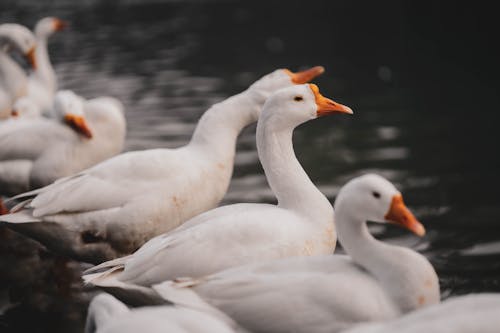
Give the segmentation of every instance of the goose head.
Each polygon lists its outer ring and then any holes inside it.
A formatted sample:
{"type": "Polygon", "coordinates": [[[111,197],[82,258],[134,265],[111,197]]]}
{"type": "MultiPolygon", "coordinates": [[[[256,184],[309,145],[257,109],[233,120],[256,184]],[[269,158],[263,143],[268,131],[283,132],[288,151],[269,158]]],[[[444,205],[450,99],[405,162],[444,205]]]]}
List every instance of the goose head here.
{"type": "Polygon", "coordinates": [[[73,130],[89,139],[92,138],[92,132],[86,121],[84,111],[84,99],[73,92],[69,90],[63,90],[56,93],[54,100],[54,110],[57,116],[70,126],[73,130]]]}
{"type": "Polygon", "coordinates": [[[317,66],[298,72],[293,72],[287,69],[279,69],[263,77],[250,86],[249,90],[258,93],[264,100],[277,90],[294,85],[307,83],[324,72],[324,68],[321,66],[317,66]]]}
{"type": "Polygon", "coordinates": [[[40,20],[39,20],[34,29],[35,35],[39,38],[46,38],[50,36],[55,32],[65,29],[68,24],[67,22],[55,17],[46,17],[40,20]]]}
{"type": "Polygon", "coordinates": [[[12,108],[11,116],[15,118],[30,119],[37,118],[41,117],[41,111],[38,105],[32,101],[29,97],[22,97],[17,99],[12,108]]]}
{"type": "Polygon", "coordinates": [[[314,84],[303,84],[281,89],[274,93],[266,102],[264,106],[264,110],[261,117],[265,118],[266,123],[272,124],[273,128],[277,130],[281,128],[293,128],[306,121],[327,115],[341,113],[352,114],[353,112],[350,108],[325,97],[319,92],[319,88],[314,84]]]}
{"type": "MultiPolygon", "coordinates": [[[[374,174],[367,174],[356,178],[347,183],[340,191],[335,202],[335,209],[339,211],[342,204],[342,210],[345,211],[353,217],[349,222],[357,221],[359,223],[364,223],[368,221],[383,223],[392,223],[403,227],[422,237],[425,233],[425,229],[403,202],[402,194],[396,189],[394,185],[384,178],[374,174]]],[[[343,221],[336,220],[338,224],[343,221]]]]}
{"type": "Polygon", "coordinates": [[[31,31],[25,27],[21,25],[12,23],[8,23],[0,25],[0,43],[6,45],[8,49],[12,49],[24,55],[29,63],[33,69],[36,69],[35,50],[35,38],[31,31]]]}

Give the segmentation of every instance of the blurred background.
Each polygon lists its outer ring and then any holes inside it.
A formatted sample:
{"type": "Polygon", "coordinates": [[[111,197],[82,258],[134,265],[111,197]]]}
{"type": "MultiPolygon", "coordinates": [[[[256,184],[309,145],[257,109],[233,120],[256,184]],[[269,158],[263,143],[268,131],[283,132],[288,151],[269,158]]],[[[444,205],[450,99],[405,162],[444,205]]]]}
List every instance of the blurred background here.
{"type": "MultiPolygon", "coordinates": [[[[374,171],[388,178],[402,190],[406,201],[429,231],[422,240],[397,227],[374,225],[372,230],[379,238],[414,248],[428,257],[438,272],[444,297],[473,292],[500,291],[500,174],[498,116],[499,108],[497,12],[475,1],[466,5],[441,1],[192,1],[138,1],[2,0],[0,4],[0,23],[15,22],[31,27],[43,16],[56,16],[70,22],[70,28],[53,36],[48,45],[61,88],[70,89],[88,98],[103,95],[114,95],[125,104],[128,123],[126,150],[173,147],[187,143],[199,117],[211,105],[245,89],[255,80],[277,68],[297,70],[316,65],[325,65],[326,73],[315,81],[325,95],[352,107],[356,114],[312,121],[297,128],[294,137],[296,154],[313,181],[333,202],[340,186],[356,175],[374,171]]],[[[40,267],[40,274],[27,283],[12,286],[19,305],[0,316],[0,332],[82,332],[88,301],[94,291],[80,289],[78,264],[70,263],[66,267],[74,273],[61,281],[40,267]]],[[[224,202],[275,202],[258,161],[253,125],[240,136],[233,180],[224,202]]],[[[0,268],[5,270],[14,265],[32,265],[30,260],[17,261],[4,255],[0,260],[0,268]]]]}

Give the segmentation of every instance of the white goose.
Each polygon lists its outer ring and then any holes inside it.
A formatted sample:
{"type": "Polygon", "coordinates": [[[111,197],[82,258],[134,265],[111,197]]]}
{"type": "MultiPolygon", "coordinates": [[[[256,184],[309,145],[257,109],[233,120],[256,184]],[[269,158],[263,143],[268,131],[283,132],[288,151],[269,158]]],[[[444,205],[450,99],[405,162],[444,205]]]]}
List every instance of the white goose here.
{"type": "Polygon", "coordinates": [[[36,25],[34,31],[36,39],[36,44],[35,57],[37,65],[37,70],[32,73],[28,79],[27,95],[42,111],[44,115],[51,116],[51,113],[55,94],[57,90],[57,79],[49,57],[47,43],[50,36],[56,32],[64,29],[67,24],[66,22],[54,17],[47,17],[40,20],[36,25]]]}
{"type": "Polygon", "coordinates": [[[125,136],[125,122],[122,105],[115,99],[104,97],[86,101],[70,91],[59,91],[56,96],[54,108],[60,120],[58,121],[43,118],[19,120],[9,122],[8,126],[0,126],[0,144],[3,148],[0,152],[0,194],[9,195],[17,194],[27,190],[47,185],[62,177],[71,175],[97,163],[118,153],[122,150],[125,136]]]}
{"type": "Polygon", "coordinates": [[[189,145],[175,149],[156,149],[124,153],[76,175],[57,182],[44,188],[19,196],[19,199],[28,200],[16,214],[2,216],[1,220],[16,224],[28,222],[26,229],[32,227],[37,230],[32,236],[54,251],[84,261],[96,263],[122,255],[131,253],[152,237],[172,229],[194,216],[216,206],[225,194],[232,174],[237,136],[244,127],[256,120],[267,97],[277,89],[308,81],[323,72],[323,67],[317,67],[295,74],[285,70],[277,70],[257,81],[245,91],[211,107],[200,119],[189,145]],[[52,231],[54,227],[58,229],[57,234],[52,231]],[[47,224],[42,222],[56,222],[47,224]]]}
{"type": "MultiPolygon", "coordinates": [[[[368,231],[366,221],[388,221],[404,226],[419,235],[424,235],[424,228],[404,205],[401,195],[391,183],[377,175],[365,175],[351,181],[341,189],[335,203],[335,218],[339,239],[348,255],[330,255],[302,258],[298,257],[237,267],[203,278],[186,278],[161,284],[163,290],[162,297],[168,299],[168,286],[175,296],[182,291],[195,293],[208,303],[220,309],[248,330],[256,332],[339,332],[357,323],[392,319],[419,308],[438,303],[440,299],[438,279],[434,269],[424,256],[407,248],[386,244],[373,238],[368,231]]],[[[126,299],[129,293],[126,285],[120,285],[121,297],[126,299]]],[[[137,287],[129,292],[142,292],[137,287]]],[[[147,297],[152,298],[146,290],[147,297]]]]}
{"type": "Polygon", "coordinates": [[[296,158],[293,150],[292,135],[294,128],[302,123],[320,116],[335,113],[352,113],[351,109],[322,96],[314,84],[307,84],[281,89],[271,96],[265,104],[257,125],[257,149],[269,184],[278,199],[278,205],[264,204],[236,204],[220,207],[197,216],[171,232],[154,238],[145,244],[133,255],[103,263],[90,271],[107,268],[105,272],[85,275],[84,280],[100,286],[109,287],[126,283],[147,286],[181,276],[201,276],[239,265],[292,256],[304,256],[333,253],[336,241],[333,219],[333,209],[327,198],[315,187],[296,158]]]}
{"type": "Polygon", "coordinates": [[[166,332],[187,333],[197,333],[201,332],[212,333],[222,333],[245,332],[238,328],[234,321],[218,310],[210,306],[199,299],[197,300],[189,299],[190,303],[197,303],[193,306],[183,306],[181,299],[176,306],[171,305],[146,307],[130,309],[124,304],[109,294],[100,294],[93,299],[89,306],[85,329],[85,333],[134,333],[138,332],[147,333],[162,333],[166,332]]]}
{"type": "Polygon", "coordinates": [[[398,318],[390,321],[358,325],[342,333],[419,333],[423,332],[430,333],[498,333],[500,326],[500,294],[487,293],[489,294],[474,294],[458,297],[451,298],[439,304],[415,311],[398,318]]]}
{"type": "Polygon", "coordinates": [[[11,108],[16,99],[27,94],[27,76],[23,69],[9,56],[8,52],[12,50],[19,52],[26,57],[34,69],[36,67],[35,52],[35,38],[31,32],[22,25],[10,24],[0,24],[0,119],[6,118],[10,116],[11,108]]]}

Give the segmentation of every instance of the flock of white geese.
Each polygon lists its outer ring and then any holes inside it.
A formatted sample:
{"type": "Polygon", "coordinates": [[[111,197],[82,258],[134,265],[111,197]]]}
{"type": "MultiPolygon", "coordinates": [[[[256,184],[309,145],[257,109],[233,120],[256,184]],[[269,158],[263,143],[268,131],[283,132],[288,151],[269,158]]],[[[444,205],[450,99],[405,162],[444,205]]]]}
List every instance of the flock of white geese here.
{"type": "Polygon", "coordinates": [[[68,90],[58,90],[57,79],[49,59],[46,40],[65,26],[63,21],[50,17],[39,21],[33,32],[18,24],[0,24],[0,119],[0,194],[7,200],[0,199],[1,225],[36,240],[54,253],[96,265],[83,273],[84,282],[107,291],[95,297],[89,307],[85,332],[357,332],[500,332],[500,296],[495,294],[475,294],[441,301],[438,277],[431,263],[416,251],[377,240],[369,232],[366,221],[397,224],[422,237],[426,230],[405,205],[400,192],[387,180],[377,175],[369,174],[350,180],[338,193],[334,207],[311,181],[295,156],[292,140],[294,128],[307,121],[332,114],[353,114],[350,108],[323,96],[316,85],[307,83],[325,71],[320,66],[296,73],[282,68],[264,76],[242,92],[212,106],[201,116],[189,144],[175,149],[155,149],[122,153],[126,129],[122,103],[111,97],[100,97],[88,100],[68,90]],[[233,169],[237,137],[243,128],[257,121],[256,141],[259,157],[269,184],[277,199],[278,205],[241,203],[218,207],[228,188],[233,169]],[[25,55],[31,68],[27,71],[12,54],[25,55]],[[347,254],[333,254],[338,238],[347,254]]]}

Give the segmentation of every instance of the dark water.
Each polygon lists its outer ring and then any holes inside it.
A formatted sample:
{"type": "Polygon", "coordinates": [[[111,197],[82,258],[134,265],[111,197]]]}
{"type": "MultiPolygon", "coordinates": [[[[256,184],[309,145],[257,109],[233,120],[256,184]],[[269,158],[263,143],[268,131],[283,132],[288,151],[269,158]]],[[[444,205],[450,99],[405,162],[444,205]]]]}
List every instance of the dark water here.
{"type": "MultiPolygon", "coordinates": [[[[52,38],[50,48],[61,88],[69,88],[85,96],[112,95],[121,99],[127,107],[128,133],[127,150],[177,146],[187,142],[200,115],[212,104],[244,89],[257,78],[281,66],[293,69],[322,64],[328,70],[317,82],[324,94],[352,107],[356,115],[311,121],[297,129],[294,138],[296,153],[309,175],[332,201],[341,185],[356,175],[372,171],[386,176],[402,190],[406,201],[427,228],[428,233],[422,240],[394,227],[375,226],[373,230],[381,238],[415,248],[431,260],[439,274],[444,297],[473,292],[500,291],[500,185],[498,148],[499,76],[495,10],[477,5],[463,6],[422,1],[372,3],[356,1],[326,2],[267,1],[260,3],[223,2],[111,1],[84,1],[74,4],[70,1],[1,1],[0,22],[14,21],[31,26],[42,16],[54,15],[71,21],[71,29],[52,38]]],[[[80,332],[82,328],[88,294],[81,294],[79,284],[75,283],[67,290],[61,290],[59,281],[46,281],[51,290],[37,293],[27,287],[22,294],[23,305],[0,318],[0,331],[61,332],[80,332]]],[[[240,137],[233,181],[224,202],[274,202],[258,162],[254,139],[254,127],[249,127],[240,137]]]]}

